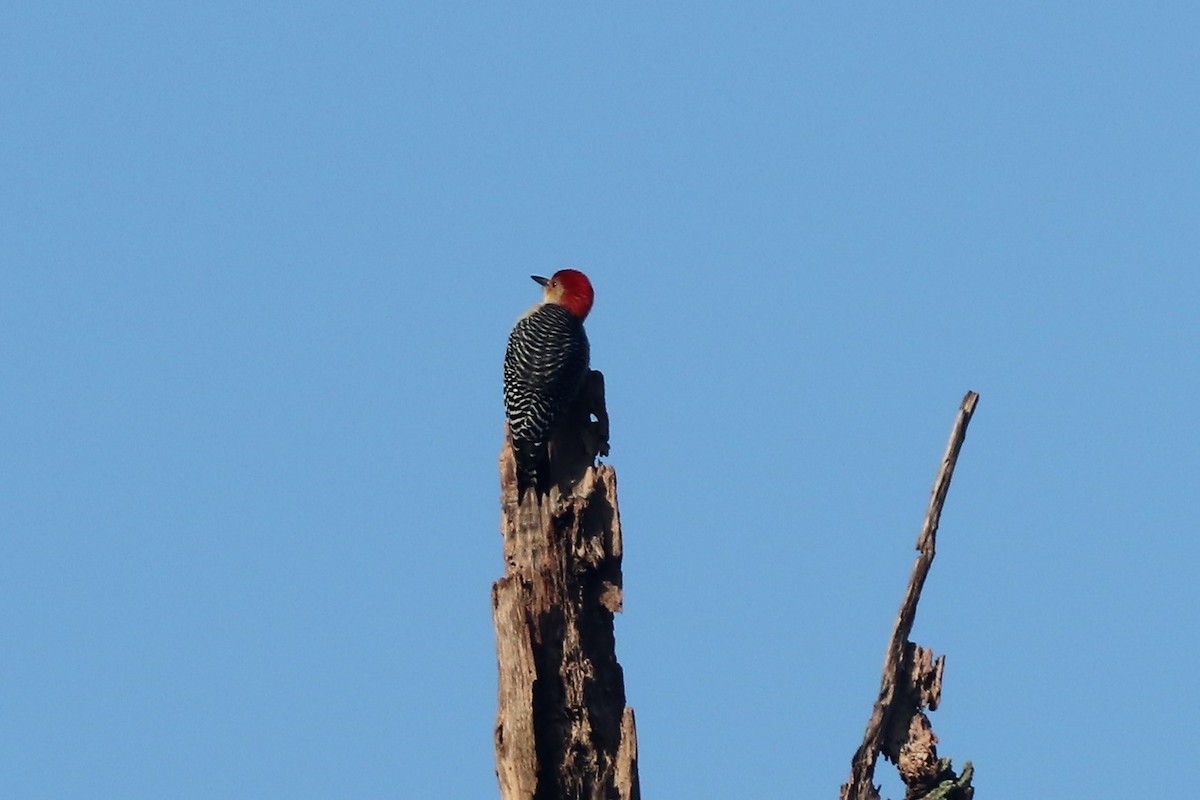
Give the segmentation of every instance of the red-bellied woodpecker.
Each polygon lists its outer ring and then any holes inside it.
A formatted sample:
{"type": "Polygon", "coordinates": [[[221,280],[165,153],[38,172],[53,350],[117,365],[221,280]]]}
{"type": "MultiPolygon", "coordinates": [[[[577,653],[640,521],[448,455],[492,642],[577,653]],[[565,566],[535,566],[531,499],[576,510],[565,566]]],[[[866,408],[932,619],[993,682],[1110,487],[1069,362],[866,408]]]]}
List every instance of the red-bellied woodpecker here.
{"type": "Polygon", "coordinates": [[[564,269],[547,278],[532,276],[543,288],[543,301],[520,317],[510,334],[504,364],[504,400],[511,433],[516,467],[519,503],[528,487],[534,486],[539,499],[549,491],[550,477],[548,445],[556,426],[580,390],[589,369],[589,344],[582,324],[593,304],[594,292],[588,277],[576,270],[564,269]]]}

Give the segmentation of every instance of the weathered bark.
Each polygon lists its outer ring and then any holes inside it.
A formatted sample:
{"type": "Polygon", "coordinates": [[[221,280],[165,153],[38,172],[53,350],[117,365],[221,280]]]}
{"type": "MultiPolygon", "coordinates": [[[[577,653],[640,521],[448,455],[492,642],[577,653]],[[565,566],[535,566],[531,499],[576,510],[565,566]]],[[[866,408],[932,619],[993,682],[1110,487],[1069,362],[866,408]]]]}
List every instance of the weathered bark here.
{"type": "Polygon", "coordinates": [[[936,748],[938,740],[924,711],[936,709],[940,701],[945,656],[934,657],[932,651],[913,644],[909,640],[921,591],[935,555],[936,536],[941,514],[959,452],[978,400],[977,393],[968,392],[960,407],[941,466],[935,480],[929,507],[917,542],[918,556],[896,621],[884,664],[880,691],[862,743],[853,758],[850,781],[841,787],[840,800],[879,800],[878,788],[873,784],[875,764],[880,753],[896,764],[906,788],[905,800],[972,800],[974,791],[972,784],[973,768],[970,762],[965,763],[961,776],[953,772],[950,759],[939,759],[936,748]]]}
{"type": "Polygon", "coordinates": [[[615,654],[613,616],[622,605],[622,546],[614,470],[609,465],[594,466],[596,456],[607,454],[608,419],[605,411],[602,374],[593,371],[568,422],[553,442],[551,452],[555,486],[544,499],[531,490],[518,506],[515,467],[508,435],[500,457],[502,521],[506,575],[493,585],[492,596],[499,667],[499,706],[495,735],[497,770],[502,800],[639,800],[636,735],[633,710],[625,705],[623,674],[615,654]]]}

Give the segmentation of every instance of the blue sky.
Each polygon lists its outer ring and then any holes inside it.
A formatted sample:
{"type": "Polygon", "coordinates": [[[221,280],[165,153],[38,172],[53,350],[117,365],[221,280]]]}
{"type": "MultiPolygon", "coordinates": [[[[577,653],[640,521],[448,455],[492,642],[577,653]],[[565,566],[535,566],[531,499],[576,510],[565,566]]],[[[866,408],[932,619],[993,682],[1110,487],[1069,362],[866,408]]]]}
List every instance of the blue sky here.
{"type": "Polygon", "coordinates": [[[982,394],[943,518],[939,548],[914,638],[948,657],[943,707],[932,716],[945,756],[975,760],[980,797],[1133,797],[1196,754],[1200,445],[1195,414],[1200,295],[1199,14],[1194,4],[570,4],[64,3],[8,4],[0,14],[0,542],[0,796],[27,798],[476,798],[494,796],[495,661],[488,589],[501,572],[496,458],[501,438],[500,363],[509,326],[538,296],[528,277],[571,265],[590,273],[598,295],[589,325],[594,365],[606,373],[626,544],[626,612],[617,620],[618,652],[638,719],[643,790],[648,798],[834,797],[863,731],[934,472],[964,391],[982,394]]]}

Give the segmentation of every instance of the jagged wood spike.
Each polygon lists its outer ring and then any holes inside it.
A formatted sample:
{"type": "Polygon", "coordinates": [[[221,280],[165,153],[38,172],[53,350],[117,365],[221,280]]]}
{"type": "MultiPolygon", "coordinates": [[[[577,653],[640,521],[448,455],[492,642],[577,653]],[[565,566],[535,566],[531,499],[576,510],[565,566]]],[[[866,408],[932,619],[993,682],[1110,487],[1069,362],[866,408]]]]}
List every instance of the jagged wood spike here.
{"type": "Polygon", "coordinates": [[[502,516],[505,575],[491,588],[499,671],[499,706],[495,731],[496,765],[502,800],[640,800],[635,719],[625,700],[623,673],[616,658],[612,616],[622,608],[622,541],[614,470],[608,465],[595,466],[596,456],[608,453],[608,425],[601,373],[593,371],[551,447],[553,483],[543,499],[528,491],[519,501],[516,469],[508,436],[500,458],[502,516]]]}

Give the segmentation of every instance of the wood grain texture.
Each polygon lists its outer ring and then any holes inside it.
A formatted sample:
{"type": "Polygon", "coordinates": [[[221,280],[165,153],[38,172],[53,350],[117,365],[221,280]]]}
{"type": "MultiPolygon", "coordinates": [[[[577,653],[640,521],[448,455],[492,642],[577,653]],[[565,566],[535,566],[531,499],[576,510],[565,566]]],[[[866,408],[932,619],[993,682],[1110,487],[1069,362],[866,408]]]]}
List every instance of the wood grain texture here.
{"type": "Polygon", "coordinates": [[[604,408],[602,375],[594,371],[572,414],[574,422],[564,427],[551,446],[556,486],[541,500],[531,491],[517,504],[515,464],[507,441],[500,458],[504,576],[493,585],[492,598],[499,670],[498,714],[495,732],[496,764],[502,800],[641,800],[637,772],[637,743],[633,711],[625,705],[623,673],[615,655],[613,615],[622,609],[622,541],[614,468],[594,465],[596,455],[607,452],[608,419],[604,408]]]}
{"type": "Polygon", "coordinates": [[[932,651],[909,642],[920,594],[936,553],[936,539],[943,506],[966,431],[980,396],[969,391],[961,403],[931,494],[931,498],[917,542],[918,554],[893,630],[884,663],[880,691],[861,744],[853,757],[850,780],[841,787],[840,800],[880,800],[873,773],[880,753],[896,764],[906,788],[905,800],[973,800],[973,766],[967,761],[960,776],[953,771],[950,759],[939,759],[936,747],[938,741],[924,710],[935,710],[940,702],[945,656],[934,658],[932,651]]]}

